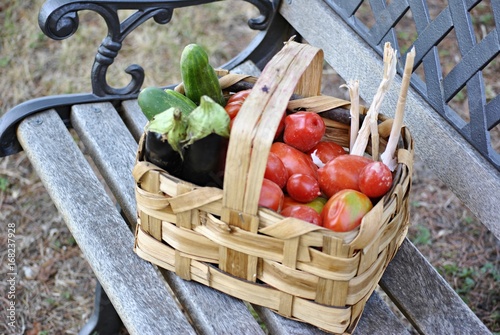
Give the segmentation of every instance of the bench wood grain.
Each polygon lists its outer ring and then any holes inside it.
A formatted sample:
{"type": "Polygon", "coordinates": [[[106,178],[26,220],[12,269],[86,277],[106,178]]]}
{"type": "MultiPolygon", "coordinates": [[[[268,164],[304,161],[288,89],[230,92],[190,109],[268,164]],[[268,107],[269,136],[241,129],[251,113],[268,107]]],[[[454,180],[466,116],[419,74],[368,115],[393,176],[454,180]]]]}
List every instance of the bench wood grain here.
{"type": "Polygon", "coordinates": [[[143,261],[133,253],[131,246],[134,242],[133,235],[83,155],[62,121],[53,109],[25,119],[18,128],[18,137],[28,157],[97,277],[119,314],[129,316],[122,320],[131,334],[195,334],[194,330],[169,293],[164,282],[157,276],[154,267],[143,261]],[[148,281],[148,288],[142,283],[148,281]]]}
{"type": "Polygon", "coordinates": [[[488,329],[470,309],[460,297],[440,275],[409,240],[405,240],[394,258],[389,265],[380,281],[380,285],[400,310],[421,334],[491,334],[488,329]]]}

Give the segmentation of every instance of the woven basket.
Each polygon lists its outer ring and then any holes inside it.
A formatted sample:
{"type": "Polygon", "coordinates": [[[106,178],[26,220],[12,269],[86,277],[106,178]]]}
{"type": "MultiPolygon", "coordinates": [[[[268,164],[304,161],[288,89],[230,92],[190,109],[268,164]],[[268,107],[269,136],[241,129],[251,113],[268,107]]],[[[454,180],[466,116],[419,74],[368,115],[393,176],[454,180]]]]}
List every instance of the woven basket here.
{"type": "MultiPolygon", "coordinates": [[[[283,111],[290,102],[295,108],[303,103],[308,109],[325,110],[334,106],[348,108],[350,102],[320,95],[323,55],[321,50],[305,44],[289,42],[266,66],[259,78],[229,75],[221,78],[221,86],[225,88],[239,81],[255,83],[252,92],[243,105],[231,133],[227,155],[223,189],[211,187],[199,187],[174,177],[143,159],[143,139],[140,144],[133,173],[137,184],[136,195],[138,214],[135,251],[140,257],[176,274],[187,280],[193,280],[246,301],[269,308],[284,316],[306,322],[333,333],[352,333],[368,299],[375,288],[385,269],[406,236],[409,219],[409,193],[413,160],[413,142],[408,130],[403,126],[397,155],[398,163],[392,188],[363,219],[359,228],[353,232],[341,234],[292,218],[285,218],[270,210],[258,207],[258,200],[268,154],[283,111]],[[293,93],[307,98],[297,101],[289,101],[293,93]]],[[[349,126],[326,118],[327,129],[325,138],[349,147],[349,126]]],[[[384,149],[392,121],[380,115],[380,148],[384,149]]]]}

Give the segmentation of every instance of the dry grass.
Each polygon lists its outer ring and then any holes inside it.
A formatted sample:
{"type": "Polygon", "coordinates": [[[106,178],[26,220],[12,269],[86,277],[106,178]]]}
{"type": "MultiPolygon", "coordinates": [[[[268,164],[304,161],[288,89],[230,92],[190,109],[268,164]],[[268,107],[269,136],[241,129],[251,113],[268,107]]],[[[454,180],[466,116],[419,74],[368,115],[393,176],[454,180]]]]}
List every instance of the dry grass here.
{"type": "MultiPolygon", "coordinates": [[[[18,327],[15,333],[36,334],[76,334],[91,313],[95,280],[89,267],[25,155],[23,153],[0,160],[0,217],[3,229],[0,238],[0,246],[7,244],[6,223],[16,224],[16,244],[17,276],[16,294],[18,327]]],[[[500,303],[499,243],[444,185],[440,182],[417,160],[412,198],[412,225],[409,236],[437,269],[441,272],[492,331],[500,332],[500,303]]],[[[41,0],[24,1],[16,0],[0,5],[0,106],[2,113],[22,101],[45,95],[90,91],[89,74],[95,51],[105,33],[102,20],[92,12],[80,16],[80,28],[74,37],[61,42],[49,40],[40,31],[36,22],[41,0]]],[[[220,64],[235,54],[251,38],[239,30],[255,12],[250,6],[242,8],[241,13],[228,13],[220,3],[195,11],[189,10],[181,11],[174,18],[176,29],[151,23],[145,24],[130,36],[111,73],[117,87],[126,83],[128,79],[121,69],[136,61],[145,67],[147,78],[145,85],[170,84],[180,80],[176,65],[182,46],[194,42],[204,45],[212,55],[214,63],[220,64]],[[233,31],[230,37],[218,31],[233,31]]],[[[336,75],[329,70],[325,72],[325,90],[334,91],[338,84],[336,75]]],[[[7,326],[6,317],[0,317],[0,334],[10,334],[13,330],[7,326]]],[[[2,279],[0,286],[3,292],[7,292],[7,283],[2,279]]],[[[4,265],[7,255],[3,247],[0,256],[4,265]]]]}

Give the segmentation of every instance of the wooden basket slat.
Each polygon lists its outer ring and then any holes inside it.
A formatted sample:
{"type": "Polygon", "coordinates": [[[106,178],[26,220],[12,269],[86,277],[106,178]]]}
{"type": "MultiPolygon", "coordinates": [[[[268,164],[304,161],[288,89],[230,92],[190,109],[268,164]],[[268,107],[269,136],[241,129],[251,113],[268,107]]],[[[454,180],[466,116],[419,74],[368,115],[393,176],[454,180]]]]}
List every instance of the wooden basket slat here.
{"type": "Polygon", "coordinates": [[[306,299],[296,298],[294,301],[294,311],[293,316],[301,320],[311,320],[311,323],[320,328],[328,330],[335,333],[343,333],[349,324],[351,311],[351,307],[343,308],[328,307],[324,305],[318,304],[306,299]]]}
{"type": "MultiPolygon", "coordinates": [[[[243,106],[238,118],[239,125],[234,124],[229,145],[223,189],[197,186],[174,177],[144,160],[141,140],[133,173],[137,183],[136,192],[138,215],[135,250],[140,257],[189,280],[193,280],[249,302],[269,308],[282,315],[312,324],[330,332],[350,334],[354,330],[368,298],[375,288],[387,265],[394,256],[407,233],[409,217],[409,191],[411,184],[414,147],[408,128],[402,128],[398,152],[398,167],[394,176],[394,186],[363,219],[359,229],[348,233],[338,233],[291,218],[285,218],[275,212],[256,206],[267,156],[274,132],[281,117],[280,109],[302,107],[319,113],[334,107],[349,108],[349,101],[319,95],[322,66],[322,52],[309,46],[290,41],[284,49],[291,49],[273,58],[260,77],[225,75],[220,79],[224,88],[242,80],[254,84],[254,89],[243,106]],[[288,102],[293,91],[309,98],[288,102]]],[[[325,118],[327,129],[324,139],[332,140],[347,148],[349,144],[349,126],[325,118]]],[[[392,120],[380,114],[380,134],[379,151],[385,148],[392,120]]],[[[366,108],[361,106],[360,111],[365,114],[366,108]]],[[[370,143],[365,153],[370,154],[370,143]]]]}
{"type": "Polygon", "coordinates": [[[201,232],[205,236],[219,245],[228,248],[243,252],[256,256],[260,255],[267,259],[282,262],[283,258],[284,241],[273,238],[263,235],[251,233],[236,227],[230,227],[218,224],[216,223],[223,222],[212,217],[205,225],[197,228],[197,231],[201,232]]]}
{"type": "Polygon", "coordinates": [[[284,292],[292,294],[307,299],[314,300],[316,296],[316,288],[318,280],[318,276],[304,271],[290,269],[278,262],[272,262],[268,260],[263,260],[263,265],[261,273],[258,274],[258,278],[262,281],[284,292]]]}
{"type": "Polygon", "coordinates": [[[162,227],[163,228],[162,235],[162,240],[174,248],[188,254],[190,254],[194,257],[203,258],[207,261],[212,262],[218,262],[218,254],[219,246],[213,241],[195,231],[177,227],[174,225],[164,221],[162,227]]]}
{"type": "Polygon", "coordinates": [[[387,252],[388,251],[384,250],[377,259],[376,262],[366,269],[366,271],[352,279],[349,283],[348,291],[347,296],[351,298],[346,302],[349,306],[360,301],[358,300],[370,290],[371,284],[373,284],[373,278],[375,278],[384,270],[385,262],[387,256],[387,252]]]}
{"type": "Polygon", "coordinates": [[[174,263],[175,267],[175,273],[182,279],[190,281],[192,277],[191,276],[191,262],[192,258],[187,254],[185,254],[178,250],[175,250],[175,259],[174,263]]]}
{"type": "MultiPolygon", "coordinates": [[[[149,215],[150,217],[154,217],[158,219],[159,223],[158,224],[160,228],[161,226],[161,221],[175,222],[176,218],[176,214],[173,213],[170,207],[168,207],[162,210],[153,209],[143,205],[139,205],[141,206],[138,206],[138,211],[143,214],[149,215]]],[[[161,235],[156,239],[161,240],[161,235]]]]}
{"type": "MultiPolygon", "coordinates": [[[[177,192],[177,196],[170,198],[169,201],[171,207],[174,213],[180,213],[195,209],[199,207],[222,199],[222,193],[220,189],[212,188],[211,187],[197,188],[193,189],[190,187],[183,193],[177,192]]],[[[189,186],[183,185],[185,187],[189,186]]]]}
{"type": "Polygon", "coordinates": [[[350,280],[356,275],[360,259],[360,253],[356,253],[350,257],[344,257],[329,255],[322,252],[316,249],[311,248],[310,251],[311,261],[299,263],[300,264],[296,267],[302,270],[314,273],[335,280],[350,280]]]}
{"type": "Polygon", "coordinates": [[[168,207],[170,204],[169,198],[167,198],[163,195],[158,193],[154,193],[151,191],[147,191],[141,188],[136,190],[135,194],[136,198],[140,204],[144,204],[148,208],[160,210],[168,207]]]}

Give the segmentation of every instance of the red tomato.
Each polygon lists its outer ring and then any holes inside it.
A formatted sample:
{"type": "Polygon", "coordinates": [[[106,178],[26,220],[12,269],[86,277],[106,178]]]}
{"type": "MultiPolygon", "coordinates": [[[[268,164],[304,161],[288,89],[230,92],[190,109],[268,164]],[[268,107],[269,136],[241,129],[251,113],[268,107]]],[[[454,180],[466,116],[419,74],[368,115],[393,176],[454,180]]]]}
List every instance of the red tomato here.
{"type": "Polygon", "coordinates": [[[264,178],[261,191],[259,199],[259,206],[268,208],[273,210],[277,212],[280,212],[283,206],[284,198],[284,194],[281,188],[274,182],[264,178]]]}
{"type": "Polygon", "coordinates": [[[285,143],[294,147],[303,152],[307,152],[311,149],[321,140],[325,133],[326,127],[324,121],[318,114],[311,112],[298,112],[288,115],[285,119],[285,127],[283,137],[285,143]]]}
{"type": "Polygon", "coordinates": [[[369,159],[370,158],[354,155],[340,155],[318,170],[318,180],[320,185],[321,191],[330,197],[341,190],[346,189],[351,189],[360,191],[358,183],[360,170],[373,160],[369,159]]]}
{"type": "Polygon", "coordinates": [[[243,103],[250,93],[252,89],[246,89],[248,90],[243,90],[231,95],[226,104],[225,109],[231,120],[235,118],[240,110],[243,103]]]}
{"type": "Polygon", "coordinates": [[[276,154],[281,160],[285,166],[288,172],[289,177],[290,176],[296,173],[308,174],[316,178],[318,177],[317,167],[312,161],[311,157],[304,153],[282,142],[274,142],[271,147],[270,151],[276,154]]]}
{"type": "Polygon", "coordinates": [[[286,208],[291,206],[304,205],[304,204],[298,201],[297,201],[291,197],[287,194],[285,192],[284,203],[282,209],[282,211],[286,208]]]}
{"type": "Polygon", "coordinates": [[[334,142],[330,141],[321,141],[312,148],[308,153],[312,158],[315,163],[318,167],[322,167],[325,164],[337,157],[341,155],[347,154],[346,150],[340,145],[334,142]]]}
{"type": "Polygon", "coordinates": [[[388,167],[383,163],[379,161],[375,161],[368,164],[360,171],[359,182],[359,187],[362,192],[371,198],[376,198],[380,197],[384,195],[388,192],[392,185],[393,178],[392,177],[392,173],[388,167]]]}
{"type": "Polygon", "coordinates": [[[275,140],[283,133],[285,126],[285,120],[287,115],[286,110],[283,114],[283,115],[282,119],[281,119],[279,124],[274,138],[275,140]]]}
{"type": "Polygon", "coordinates": [[[270,151],[266,165],[266,169],[265,171],[264,178],[268,179],[276,183],[280,188],[284,188],[287,182],[288,178],[288,172],[285,166],[279,157],[274,153],[270,151]]]}
{"type": "Polygon", "coordinates": [[[241,108],[242,104],[242,102],[237,101],[235,102],[234,102],[226,104],[225,109],[227,113],[231,120],[235,118],[241,108]]]}
{"type": "Polygon", "coordinates": [[[350,231],[359,226],[364,215],[370,211],[373,206],[368,196],[358,191],[345,189],[337,193],[328,200],[323,209],[321,214],[324,227],[337,232],[345,232],[350,231]]]}
{"type": "Polygon", "coordinates": [[[321,194],[319,184],[316,178],[306,174],[292,174],[288,179],[286,186],[286,191],[294,200],[305,203],[310,202],[317,198],[321,194]]]}
{"type": "Polygon", "coordinates": [[[300,219],[318,226],[322,226],[322,220],[321,215],[312,208],[305,205],[292,205],[294,206],[289,206],[285,208],[281,211],[281,214],[286,217],[292,217],[300,219]]]}
{"type": "Polygon", "coordinates": [[[228,100],[226,105],[235,102],[239,102],[242,104],[246,99],[250,93],[252,89],[249,89],[245,90],[239,91],[232,95],[230,97],[228,100]]]}

